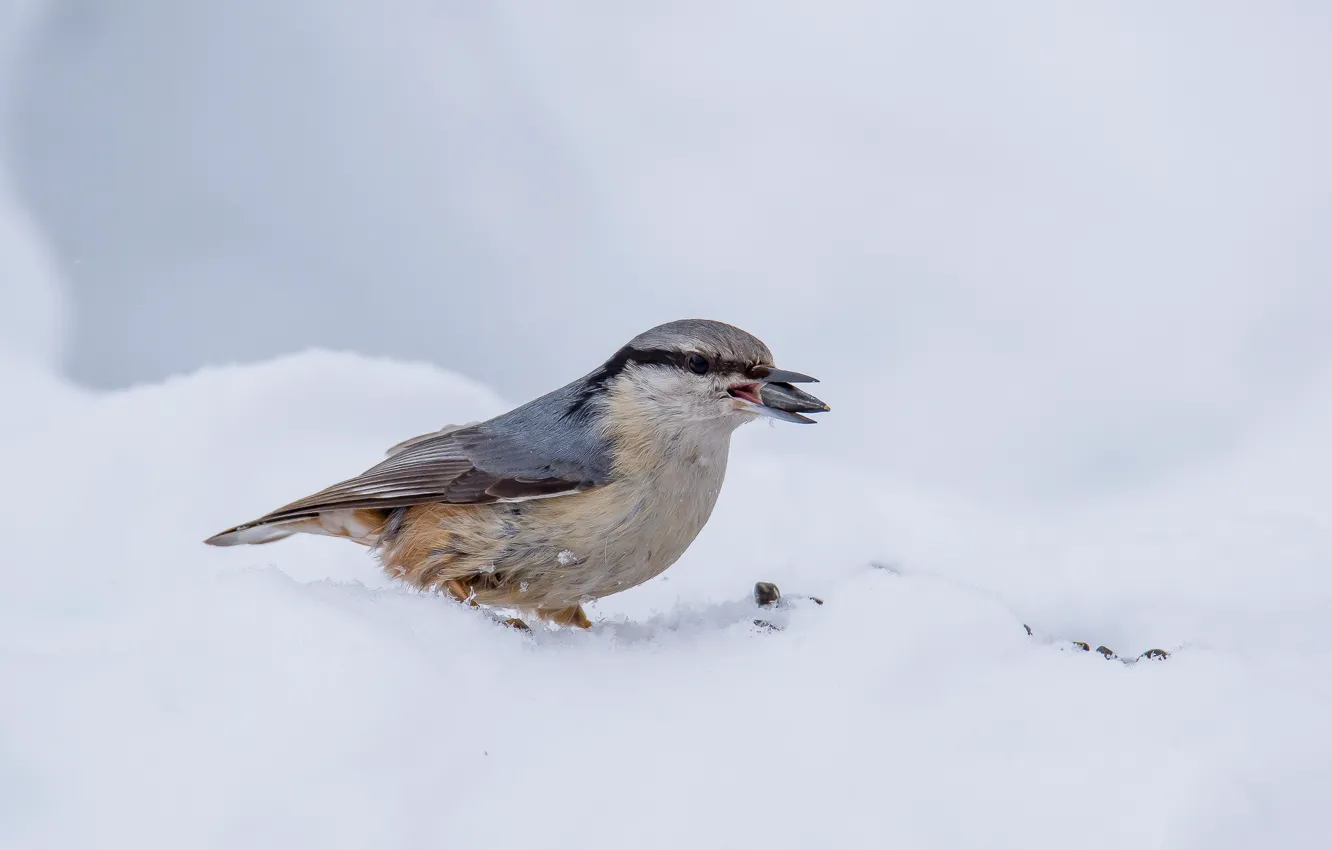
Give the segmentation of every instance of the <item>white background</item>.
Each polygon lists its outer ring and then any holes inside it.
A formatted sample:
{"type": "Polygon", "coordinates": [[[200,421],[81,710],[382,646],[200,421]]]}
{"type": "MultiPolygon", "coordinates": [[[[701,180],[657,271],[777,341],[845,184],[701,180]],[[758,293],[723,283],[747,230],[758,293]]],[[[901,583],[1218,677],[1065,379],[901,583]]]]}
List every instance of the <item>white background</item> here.
{"type": "Polygon", "coordinates": [[[254,360],[315,345],[432,362],[483,381],[517,402],[585,373],[641,328],[686,315],[722,318],[761,335],[788,366],[823,377],[839,413],[839,438],[810,451],[845,450],[923,485],[1011,498],[1071,499],[1135,484],[1214,457],[1304,391],[1332,352],[1332,96],[1332,10],[1325,3],[835,3],[672,3],[645,10],[614,3],[353,3],[340,0],[25,2],[40,13],[8,74],[11,188],[44,234],[72,310],[65,365],[80,382],[117,387],[217,363],[254,360]]]}

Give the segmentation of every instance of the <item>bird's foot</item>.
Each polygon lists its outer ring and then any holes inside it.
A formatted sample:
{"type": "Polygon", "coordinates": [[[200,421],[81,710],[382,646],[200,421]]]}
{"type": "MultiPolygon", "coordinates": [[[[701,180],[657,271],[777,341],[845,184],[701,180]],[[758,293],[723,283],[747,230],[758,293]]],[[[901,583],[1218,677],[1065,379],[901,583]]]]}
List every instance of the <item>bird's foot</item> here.
{"type": "Polygon", "coordinates": [[[453,579],[446,582],[444,586],[448,593],[458,601],[473,607],[479,607],[471,587],[459,579],[453,579]]]}
{"type": "Polygon", "coordinates": [[[581,604],[559,609],[538,608],[536,612],[538,617],[546,621],[557,625],[570,626],[582,629],[589,629],[592,624],[581,604]]]}
{"type": "MultiPolygon", "coordinates": [[[[482,607],[475,599],[475,595],[470,585],[459,579],[452,579],[444,583],[443,587],[449,595],[459,602],[470,607],[482,607]]],[[[528,624],[518,617],[513,617],[501,620],[492,613],[491,617],[499,621],[501,625],[507,626],[516,630],[530,632],[531,628],[528,624]]]]}

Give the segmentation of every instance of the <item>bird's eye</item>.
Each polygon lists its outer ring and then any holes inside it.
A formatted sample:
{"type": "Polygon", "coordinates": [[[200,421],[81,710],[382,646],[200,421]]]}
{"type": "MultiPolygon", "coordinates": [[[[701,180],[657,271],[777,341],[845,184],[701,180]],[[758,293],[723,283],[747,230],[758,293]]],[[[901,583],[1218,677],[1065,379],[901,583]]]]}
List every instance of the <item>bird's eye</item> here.
{"type": "Polygon", "coordinates": [[[703,356],[697,353],[689,354],[688,361],[689,368],[695,373],[701,375],[707,373],[710,367],[709,361],[703,356]]]}

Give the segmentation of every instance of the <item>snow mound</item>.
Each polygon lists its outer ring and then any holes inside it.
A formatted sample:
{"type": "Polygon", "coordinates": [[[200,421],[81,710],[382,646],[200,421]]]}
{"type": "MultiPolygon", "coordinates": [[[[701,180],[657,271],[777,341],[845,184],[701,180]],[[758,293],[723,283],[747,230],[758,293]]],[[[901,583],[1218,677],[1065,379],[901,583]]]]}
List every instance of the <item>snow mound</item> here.
{"type": "MultiPolygon", "coordinates": [[[[1120,504],[1063,516],[1008,516],[892,490],[874,464],[846,471],[766,453],[764,428],[742,431],[716,517],[684,559],[658,580],[593,607],[594,631],[516,633],[443,598],[415,593],[385,580],[359,547],[315,537],[228,551],[202,546],[204,536],[360,470],[405,436],[498,413],[506,404],[485,388],[430,367],[317,351],[99,396],[36,376],[18,385],[21,415],[3,420],[6,544],[0,566],[0,847],[26,848],[715,847],[1314,848],[1332,831],[1332,713],[1328,490],[1328,463],[1323,438],[1332,416],[1318,401],[1208,475],[1120,504]],[[781,631],[759,629],[749,592],[757,579],[825,600],[780,611],[781,631]],[[1176,651],[1168,661],[1124,665],[1068,648],[1072,638],[1108,644],[1127,658],[1154,645],[1176,651]]],[[[832,417],[803,434],[813,442],[837,435],[832,417]]]]}

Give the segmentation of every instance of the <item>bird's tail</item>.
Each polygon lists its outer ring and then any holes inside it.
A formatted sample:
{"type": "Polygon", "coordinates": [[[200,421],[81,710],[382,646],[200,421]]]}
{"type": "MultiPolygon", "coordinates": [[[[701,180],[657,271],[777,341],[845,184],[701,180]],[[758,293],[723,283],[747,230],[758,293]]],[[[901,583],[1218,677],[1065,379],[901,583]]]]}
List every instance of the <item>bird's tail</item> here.
{"type": "Polygon", "coordinates": [[[263,518],[225,530],[205,540],[206,544],[216,546],[255,545],[270,543],[298,533],[307,533],[345,538],[368,546],[376,543],[387,518],[385,511],[371,509],[348,509],[323,512],[303,517],[268,520],[263,518]]]}

